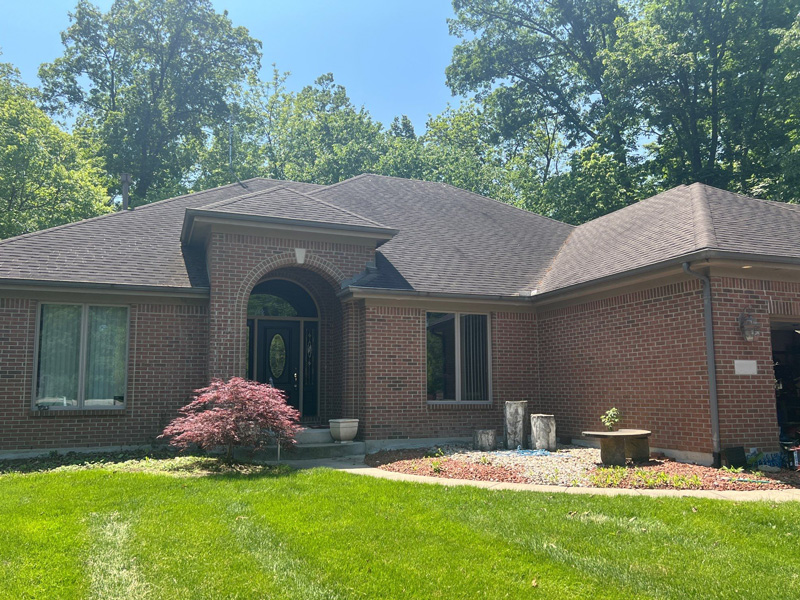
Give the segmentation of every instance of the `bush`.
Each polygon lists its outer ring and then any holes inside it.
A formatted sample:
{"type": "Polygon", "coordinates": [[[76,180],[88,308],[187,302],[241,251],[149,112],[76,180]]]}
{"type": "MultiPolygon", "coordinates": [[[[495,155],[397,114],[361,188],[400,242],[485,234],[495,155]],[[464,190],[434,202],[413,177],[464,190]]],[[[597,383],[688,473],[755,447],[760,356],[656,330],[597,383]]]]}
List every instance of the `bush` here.
{"type": "Polygon", "coordinates": [[[165,428],[160,438],[170,438],[171,445],[184,449],[194,444],[206,450],[222,447],[227,449],[226,459],[231,462],[234,448],[243,446],[259,448],[269,439],[276,439],[283,447],[291,447],[295,442],[294,437],[300,429],[298,411],[286,403],[282,392],[268,385],[235,377],[226,382],[215,378],[208,387],[195,390],[196,399],[179,410],[180,415],[165,428]]]}

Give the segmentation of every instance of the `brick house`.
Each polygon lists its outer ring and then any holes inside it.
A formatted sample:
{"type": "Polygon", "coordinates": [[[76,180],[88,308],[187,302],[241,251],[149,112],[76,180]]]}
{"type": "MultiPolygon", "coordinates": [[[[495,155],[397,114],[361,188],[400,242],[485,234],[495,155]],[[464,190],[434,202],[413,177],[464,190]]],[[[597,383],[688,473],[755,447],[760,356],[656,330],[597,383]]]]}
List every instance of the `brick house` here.
{"type": "Polygon", "coordinates": [[[369,442],[469,436],[474,428],[502,428],[503,402],[527,399],[531,411],[555,414],[561,439],[577,438],[611,406],[621,409],[624,426],[652,429],[652,446],[685,459],[708,462],[719,449],[737,445],[773,453],[800,415],[792,373],[800,374],[800,323],[800,207],[756,200],[698,184],[682,186],[575,228],[444,184],[362,175],[332,186],[254,179],[6,240],[0,242],[0,451],[150,443],[194,390],[215,377],[245,376],[281,387],[309,425],[340,417],[360,418],[360,437],[369,442]]]}

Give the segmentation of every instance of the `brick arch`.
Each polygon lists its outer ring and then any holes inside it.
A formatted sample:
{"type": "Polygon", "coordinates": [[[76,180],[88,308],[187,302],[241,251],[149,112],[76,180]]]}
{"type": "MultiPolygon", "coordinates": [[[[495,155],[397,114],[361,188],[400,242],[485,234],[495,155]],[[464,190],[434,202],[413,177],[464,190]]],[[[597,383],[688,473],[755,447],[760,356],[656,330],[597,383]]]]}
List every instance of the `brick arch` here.
{"type": "Polygon", "coordinates": [[[245,275],[235,295],[234,300],[235,311],[233,317],[241,326],[237,328],[239,338],[235,340],[234,369],[239,376],[244,376],[244,358],[246,354],[247,334],[247,320],[246,315],[247,305],[251,292],[255,285],[274,270],[285,267],[299,267],[316,273],[328,282],[334,290],[338,289],[346,278],[343,272],[334,264],[318,255],[306,250],[305,260],[302,264],[297,261],[297,254],[294,250],[275,255],[263,260],[256,265],[245,275]]]}

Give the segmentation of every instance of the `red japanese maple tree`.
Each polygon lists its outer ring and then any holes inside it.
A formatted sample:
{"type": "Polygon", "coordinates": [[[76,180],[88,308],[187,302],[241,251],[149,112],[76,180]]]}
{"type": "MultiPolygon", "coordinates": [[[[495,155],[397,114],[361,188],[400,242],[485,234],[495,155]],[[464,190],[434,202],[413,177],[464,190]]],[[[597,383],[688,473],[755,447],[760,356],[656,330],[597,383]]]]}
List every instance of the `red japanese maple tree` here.
{"type": "Polygon", "coordinates": [[[179,410],[180,416],[176,417],[164,430],[159,438],[169,438],[171,445],[184,449],[193,444],[208,450],[220,447],[227,448],[226,460],[232,461],[234,447],[245,446],[259,448],[269,439],[275,439],[281,446],[290,447],[296,442],[294,438],[300,429],[298,411],[286,403],[283,392],[269,385],[234,377],[228,381],[214,379],[208,387],[195,390],[196,399],[179,410]]]}

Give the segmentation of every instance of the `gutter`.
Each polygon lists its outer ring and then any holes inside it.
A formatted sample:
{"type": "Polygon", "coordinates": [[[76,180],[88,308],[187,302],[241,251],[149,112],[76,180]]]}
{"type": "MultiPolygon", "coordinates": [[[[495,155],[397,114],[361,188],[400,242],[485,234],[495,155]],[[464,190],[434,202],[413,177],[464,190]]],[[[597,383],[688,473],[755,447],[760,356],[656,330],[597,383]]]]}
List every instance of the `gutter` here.
{"type": "Polygon", "coordinates": [[[530,305],[530,296],[455,293],[445,292],[433,292],[403,289],[362,287],[358,286],[347,286],[336,295],[342,299],[347,299],[351,297],[382,297],[433,298],[451,300],[494,301],[510,301],[525,305],[530,305]]]}
{"type": "Polygon", "coordinates": [[[713,452],[713,466],[719,467],[721,463],[720,458],[720,433],[716,365],[712,307],[711,286],[709,276],[691,270],[689,262],[683,262],[682,267],[686,274],[699,279],[703,282],[704,317],[709,391],[709,405],[711,421],[713,452]]]}
{"type": "Polygon", "coordinates": [[[630,277],[649,273],[670,267],[676,267],[688,262],[717,259],[728,260],[738,260],[762,263],[768,262],[783,265],[800,265],[800,257],[787,257],[753,253],[733,252],[706,248],[640,267],[622,271],[605,276],[588,280],[575,284],[536,294],[531,297],[534,303],[537,304],[544,300],[557,299],[574,292],[600,285],[626,279],[630,277]]]}
{"type": "Polygon", "coordinates": [[[162,296],[208,297],[211,290],[207,287],[176,287],[129,284],[105,283],[72,281],[52,280],[11,279],[0,279],[0,288],[16,289],[41,288],[56,288],[79,292],[90,290],[100,290],[124,293],[144,293],[162,296]]]}

